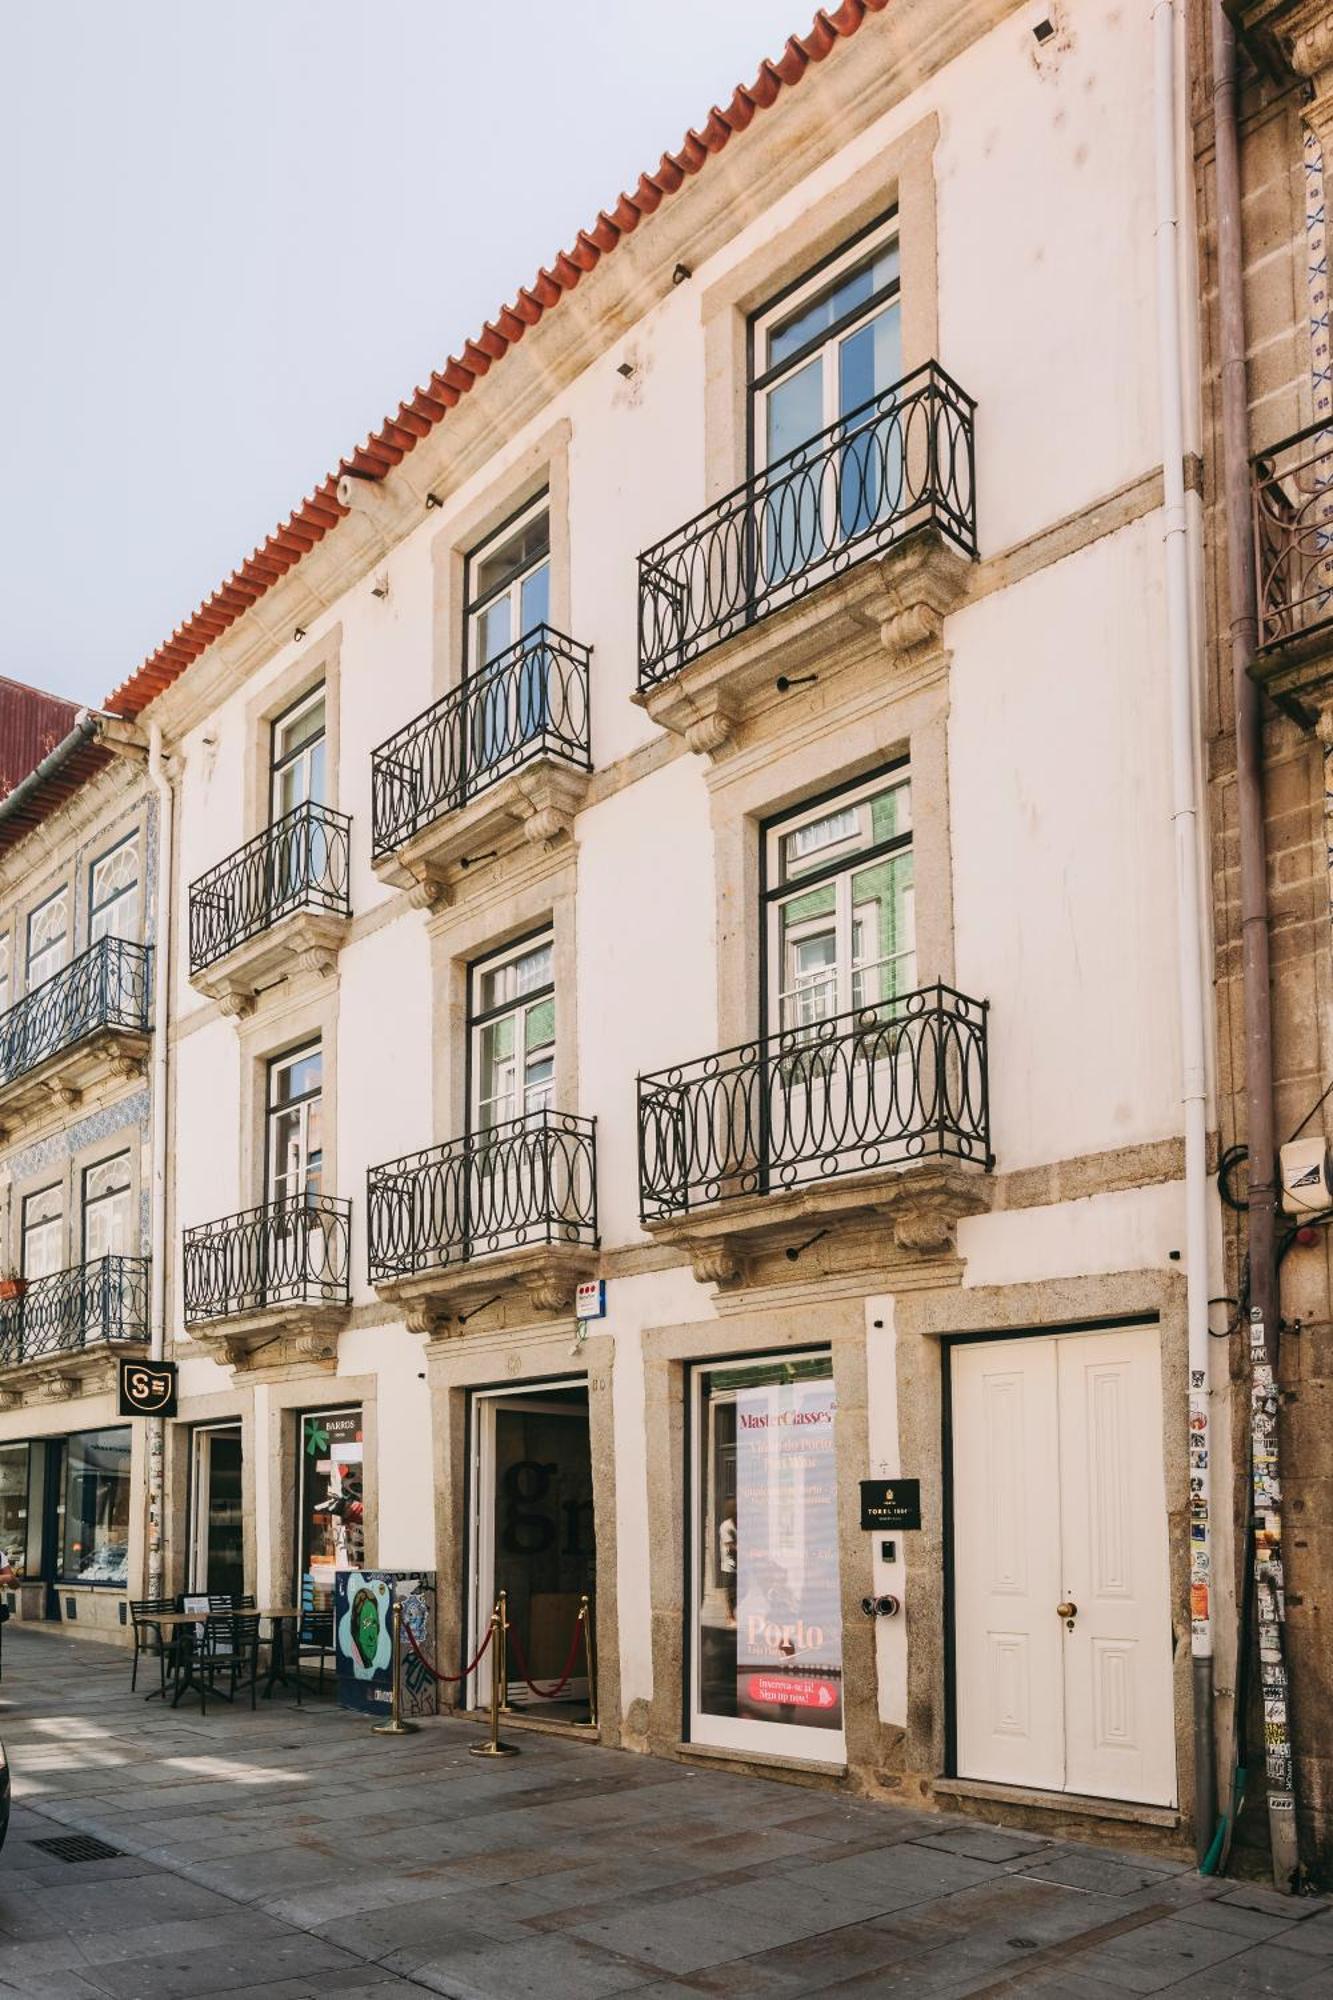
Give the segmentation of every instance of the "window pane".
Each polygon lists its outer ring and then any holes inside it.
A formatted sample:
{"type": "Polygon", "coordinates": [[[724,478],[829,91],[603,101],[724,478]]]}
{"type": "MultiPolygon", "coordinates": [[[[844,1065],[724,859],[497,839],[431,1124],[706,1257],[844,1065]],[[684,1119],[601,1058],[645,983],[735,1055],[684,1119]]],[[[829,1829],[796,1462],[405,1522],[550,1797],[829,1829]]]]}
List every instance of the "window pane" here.
{"type": "Polygon", "coordinates": [[[61,1574],[63,1581],[123,1585],[128,1581],[128,1550],[130,1507],[130,1430],[126,1428],[76,1434],[67,1439],[64,1504],[64,1527],[61,1574]]]}
{"type": "Polygon", "coordinates": [[[473,601],[478,603],[517,579],[522,573],[544,559],[549,554],[549,516],[544,511],[520,526],[495,549],[481,557],[476,566],[473,601]]]}
{"type": "Polygon", "coordinates": [[[823,385],[822,363],[817,355],[795,374],[769,391],[766,400],[766,463],[770,465],[817,434],[824,428],[823,385]]]}
{"type": "Polygon", "coordinates": [[[485,1013],[498,1006],[506,1005],[551,983],[553,975],[553,947],[548,941],[482,975],[479,1011],[485,1013]]]}
{"type": "Polygon", "coordinates": [[[901,379],[899,325],[899,309],[894,305],[844,339],[839,350],[839,413],[845,415],[883,393],[901,379]]]}
{"type": "Polygon", "coordinates": [[[29,1446],[26,1442],[0,1445],[0,1551],[20,1576],[25,1572],[28,1540],[29,1446]]]}
{"type": "Polygon", "coordinates": [[[857,801],[841,806],[827,806],[779,837],[779,881],[788,882],[864,850],[912,832],[910,780],[904,777],[857,801]]]}
{"type": "Polygon", "coordinates": [[[122,1153],[85,1170],[85,1201],[97,1200],[115,1192],[128,1191],[130,1184],[129,1157],[127,1153],[122,1153]]]}
{"type": "Polygon", "coordinates": [[[913,989],[915,981],[913,858],[907,851],[856,873],[852,880],[853,935],[852,940],[852,1006],[870,1007],[913,989]]]}
{"type": "Polygon", "coordinates": [[[509,647],[512,637],[511,600],[507,595],[496,600],[480,613],[477,624],[479,655],[479,664],[484,665],[497,657],[509,647]]]}
{"type": "Polygon", "coordinates": [[[281,1105],[319,1090],[322,1083],[322,1048],[316,1048],[274,1065],[270,1073],[271,1085],[271,1103],[281,1105]]]}
{"type": "Polygon", "coordinates": [[[531,632],[538,626],[549,623],[550,572],[548,563],[544,563],[524,580],[520,591],[521,611],[521,636],[531,632]]]}
{"type": "Polygon", "coordinates": [[[30,914],[28,921],[28,987],[33,987],[50,977],[64,965],[66,953],[68,914],[68,891],[63,889],[30,914]]]}
{"type": "Polygon", "coordinates": [[[322,691],[310,703],[277,725],[274,734],[274,763],[283,761],[304,746],[310,744],[324,735],[326,726],[326,706],[325,697],[322,691]]]}
{"type": "Polygon", "coordinates": [[[555,1024],[555,1003],[553,996],[525,1010],[525,1049],[529,1054],[548,1047],[554,1042],[555,1024]]]}
{"type": "Polygon", "coordinates": [[[767,367],[774,367],[870,299],[898,276],[898,247],[896,241],[885,246],[851,271],[832,281],[826,289],[801,305],[788,317],[770,329],[768,337],[767,367]]]}
{"type": "Polygon", "coordinates": [[[708,1372],[702,1396],[701,1487],[696,1525],[698,1707],[704,1714],[835,1730],[841,1728],[841,1634],[834,1459],[836,1400],[828,1358],[708,1372]]]}

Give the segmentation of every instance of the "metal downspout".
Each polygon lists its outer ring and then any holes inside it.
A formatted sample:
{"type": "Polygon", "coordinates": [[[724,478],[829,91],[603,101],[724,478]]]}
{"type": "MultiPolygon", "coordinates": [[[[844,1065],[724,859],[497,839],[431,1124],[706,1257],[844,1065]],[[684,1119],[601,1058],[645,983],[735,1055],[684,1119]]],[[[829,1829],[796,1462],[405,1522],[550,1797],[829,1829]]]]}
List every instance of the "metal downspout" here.
{"type": "MultiPolygon", "coordinates": [[[[1272,1084],[1272,1031],[1259,692],[1247,671],[1257,646],[1257,609],[1251,516],[1239,142],[1234,31],[1220,0],[1212,0],[1211,19],[1222,442],[1222,484],[1225,500],[1227,576],[1234,699],[1245,1057],[1246,1133],[1249,1154],[1248,1215],[1249,1298],[1267,1367],[1275,1367],[1279,1332],[1279,1291],[1276,1260],[1276,1149],[1272,1084]]],[[[1299,1863],[1293,1791],[1276,1791],[1269,1782],[1269,1825],[1273,1879],[1279,1889],[1292,1890],[1299,1863]]]]}
{"type": "MultiPolygon", "coordinates": [[[[173,922],[174,790],[165,765],[160,724],[150,725],[148,772],[159,802],[158,822],[152,1061],[152,1166],[150,1300],[150,1357],[157,1362],[165,1357],[167,1250],[169,1015],[173,922]]],[[[164,1596],[164,1523],[165,1519],[164,1422],[160,1416],[148,1419],[148,1596],[164,1596]]]]}
{"type": "Polygon", "coordinates": [[[1175,860],[1178,992],[1181,1039],[1181,1090],[1185,1153],[1185,1215],[1189,1404],[1180,1414],[1188,1440],[1192,1479],[1201,1482],[1191,1493],[1190,1523],[1194,1773],[1193,1816],[1196,1852],[1203,1861],[1212,1842],[1216,1817],[1216,1768],[1213,1720],[1213,1633],[1211,1613],[1208,1282],[1207,1051],[1198,803],[1198,720],[1194,669],[1195,621],[1191,618],[1189,530],[1184,472],[1185,438],[1181,295],[1182,265],[1178,216],[1179,111],[1176,70],[1176,13],[1174,0],[1157,0],[1153,10],[1156,222],[1155,230],[1159,381],[1164,500],[1162,534],[1171,726],[1171,814],[1175,860]]]}

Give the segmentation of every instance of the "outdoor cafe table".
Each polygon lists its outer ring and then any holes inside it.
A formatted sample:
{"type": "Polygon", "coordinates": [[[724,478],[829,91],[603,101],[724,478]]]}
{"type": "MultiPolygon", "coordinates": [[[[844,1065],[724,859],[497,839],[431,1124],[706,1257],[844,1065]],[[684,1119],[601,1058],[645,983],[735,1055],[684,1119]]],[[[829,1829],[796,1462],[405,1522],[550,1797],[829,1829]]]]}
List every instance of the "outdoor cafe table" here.
{"type": "Polygon", "coordinates": [[[195,1673],[194,1628],[207,1624],[225,1624],[238,1617],[256,1617],[269,1621],[271,1628],[269,1664],[262,1691],[267,1700],[276,1684],[299,1687],[299,1672],[288,1669],[285,1636],[286,1624],[300,1620],[304,1614],[300,1606],[282,1605],[270,1608],[210,1607],[155,1615],[152,1623],[165,1633],[181,1633],[184,1643],[174,1649],[174,1686],[171,1705],[174,1709],[190,1687],[199,1690],[202,1698],[208,1691],[195,1673]]]}

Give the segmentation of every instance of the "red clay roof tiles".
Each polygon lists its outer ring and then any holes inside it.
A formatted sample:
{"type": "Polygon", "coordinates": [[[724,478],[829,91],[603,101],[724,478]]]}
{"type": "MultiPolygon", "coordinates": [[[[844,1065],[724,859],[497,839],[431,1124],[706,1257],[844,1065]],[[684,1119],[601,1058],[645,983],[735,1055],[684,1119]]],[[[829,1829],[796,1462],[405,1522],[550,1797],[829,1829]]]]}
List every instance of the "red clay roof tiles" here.
{"type": "Polygon", "coordinates": [[[700,133],[690,129],[677,152],[664,154],[657,167],[606,211],[525,288],[454,357],[339,465],[272,535],[135,672],[106,698],[106,708],[125,715],[138,714],[347,514],[335,498],[339,477],[349,473],[380,480],[426,436],[490,368],[634,229],[739,134],[838,45],[855,34],[868,16],[884,12],[890,0],[844,0],[836,8],[819,10],[807,35],[790,37],[777,61],[764,61],[752,85],[737,87],[725,108],[713,107],[700,133]]]}

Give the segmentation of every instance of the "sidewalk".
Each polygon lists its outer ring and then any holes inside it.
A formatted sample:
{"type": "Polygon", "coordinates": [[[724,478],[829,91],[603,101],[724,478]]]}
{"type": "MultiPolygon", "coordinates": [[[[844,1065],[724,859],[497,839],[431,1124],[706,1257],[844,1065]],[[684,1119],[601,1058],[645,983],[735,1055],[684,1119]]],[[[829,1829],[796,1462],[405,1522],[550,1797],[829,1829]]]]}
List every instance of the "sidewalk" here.
{"type": "Polygon", "coordinates": [[[0,1993],[149,2000],[256,1994],[263,2000],[439,1993],[465,2000],[600,2000],[600,1996],[778,1995],[1051,1996],[1120,2000],[1125,1996],[1333,1995],[1333,1914],[1325,1901],[1288,1902],[1261,1888],[1203,1880],[1177,1865],[635,1756],[521,1732],[522,1757],[489,1765],[466,1754],[476,1727],[441,1719],[410,1738],[383,1739],[330,1703],[169,1711],[129,1694],[129,1654],[94,1643],[7,1629],[0,1726],[14,1775],[16,1810],[0,1865],[0,1993]],[[70,1832],[96,1835],[121,1850],[120,1858],[66,1864],[31,1843],[70,1832]]]}

